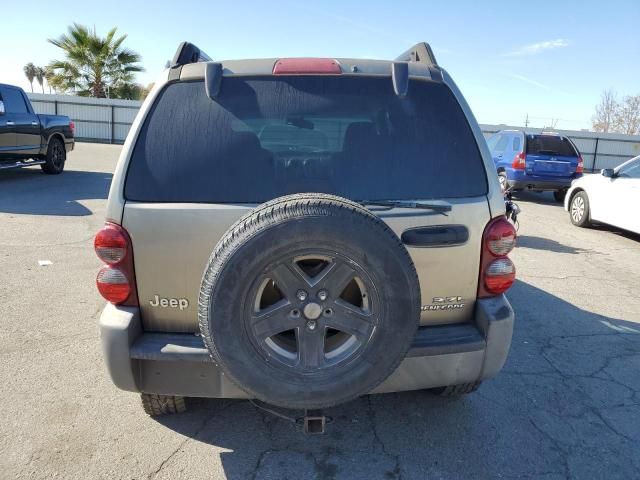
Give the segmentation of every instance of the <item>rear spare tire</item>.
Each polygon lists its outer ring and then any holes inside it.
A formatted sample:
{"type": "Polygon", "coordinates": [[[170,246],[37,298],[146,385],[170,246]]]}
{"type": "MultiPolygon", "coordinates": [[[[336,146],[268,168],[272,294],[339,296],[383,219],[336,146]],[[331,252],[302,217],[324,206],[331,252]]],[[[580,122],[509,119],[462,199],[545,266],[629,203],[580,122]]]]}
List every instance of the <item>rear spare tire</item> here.
{"type": "Polygon", "coordinates": [[[300,194],[279,198],[258,207],[231,227],[215,248],[204,274],[199,301],[199,322],[204,341],[214,360],[234,382],[252,396],[269,403],[288,408],[324,408],[344,402],[371,391],[389,376],[403,359],[417,330],[420,314],[420,288],[415,268],[405,247],[387,225],[366,209],[355,203],[339,197],[317,194],[300,194]]]}

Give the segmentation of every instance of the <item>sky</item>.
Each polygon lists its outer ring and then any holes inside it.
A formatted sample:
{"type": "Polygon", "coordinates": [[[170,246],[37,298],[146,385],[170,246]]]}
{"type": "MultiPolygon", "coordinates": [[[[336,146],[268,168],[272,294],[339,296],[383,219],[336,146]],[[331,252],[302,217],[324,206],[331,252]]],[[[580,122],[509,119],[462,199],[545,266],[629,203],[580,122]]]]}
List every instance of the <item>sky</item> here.
{"type": "Polygon", "coordinates": [[[181,41],[190,40],[215,59],[309,56],[393,59],[417,42],[426,41],[432,46],[438,63],[449,72],[463,93],[480,123],[522,125],[528,115],[529,126],[540,127],[555,125],[559,129],[589,129],[591,116],[603,90],[611,87],[619,96],[640,94],[640,1],[512,1],[339,1],[234,1],[156,0],[150,3],[133,0],[86,3],[78,8],[51,8],[51,0],[31,0],[27,2],[6,2],[0,13],[0,82],[16,84],[31,90],[22,68],[28,61],[43,67],[52,60],[62,58],[61,51],[46,40],[60,36],[74,22],[90,26],[103,36],[112,26],[128,36],[125,46],[141,54],[145,70],[136,80],[145,85],[154,81],[181,41]]]}

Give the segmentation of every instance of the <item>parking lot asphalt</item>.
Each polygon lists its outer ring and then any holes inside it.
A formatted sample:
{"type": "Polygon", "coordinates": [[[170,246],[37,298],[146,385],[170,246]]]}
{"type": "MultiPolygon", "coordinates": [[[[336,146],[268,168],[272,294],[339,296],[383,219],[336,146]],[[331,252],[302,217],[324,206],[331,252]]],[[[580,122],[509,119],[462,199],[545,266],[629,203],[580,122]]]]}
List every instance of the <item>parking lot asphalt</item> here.
{"type": "Polygon", "coordinates": [[[516,200],[522,208],[519,244],[513,256],[519,279],[508,295],[517,314],[511,353],[503,371],[476,392],[458,401],[442,399],[422,391],[364,397],[327,412],[334,418],[325,436],[305,437],[294,425],[256,409],[248,401],[192,400],[186,414],[154,420],[143,414],[137,395],[117,390],[107,377],[101,357],[97,323],[103,304],[96,291],[94,282],[99,263],[92,250],[92,237],[102,223],[109,184],[120,146],[80,144],[70,156],[63,176],[45,176],[38,167],[0,172],[0,380],[3,390],[0,423],[0,478],[314,479],[517,478],[563,479],[568,478],[640,478],[640,237],[608,228],[580,229],[571,225],[567,213],[546,194],[527,194],[516,200]],[[50,260],[52,265],[39,266],[39,260],[50,260]]]}

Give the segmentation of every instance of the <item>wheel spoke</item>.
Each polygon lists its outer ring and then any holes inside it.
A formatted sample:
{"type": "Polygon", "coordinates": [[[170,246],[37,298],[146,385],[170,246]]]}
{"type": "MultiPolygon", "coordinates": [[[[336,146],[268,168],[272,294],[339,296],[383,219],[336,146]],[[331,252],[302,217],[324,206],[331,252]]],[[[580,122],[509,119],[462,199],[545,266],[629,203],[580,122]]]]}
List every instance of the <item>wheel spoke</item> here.
{"type": "Polygon", "coordinates": [[[372,316],[358,307],[352,306],[341,300],[336,300],[333,304],[333,315],[325,320],[328,327],[347,333],[354,336],[359,340],[364,339],[369,336],[373,327],[372,316]]]}
{"type": "Polygon", "coordinates": [[[297,268],[292,265],[288,265],[284,263],[279,263],[268,275],[275,283],[278,288],[289,301],[293,301],[296,293],[299,288],[304,285],[310,287],[309,283],[306,278],[298,272],[297,268]]]}
{"type": "Polygon", "coordinates": [[[354,269],[346,263],[341,261],[332,261],[318,276],[317,284],[319,288],[323,288],[329,290],[336,297],[340,295],[348,284],[357,275],[354,269]]]}
{"type": "Polygon", "coordinates": [[[307,328],[300,328],[298,331],[298,348],[300,365],[305,368],[317,368],[323,366],[326,360],[325,357],[324,348],[325,330],[319,327],[314,330],[310,330],[307,328]]]}
{"type": "Polygon", "coordinates": [[[279,333],[289,330],[294,329],[300,322],[299,318],[294,318],[289,315],[289,302],[284,299],[263,310],[252,315],[252,327],[255,334],[259,339],[263,340],[279,333]]]}

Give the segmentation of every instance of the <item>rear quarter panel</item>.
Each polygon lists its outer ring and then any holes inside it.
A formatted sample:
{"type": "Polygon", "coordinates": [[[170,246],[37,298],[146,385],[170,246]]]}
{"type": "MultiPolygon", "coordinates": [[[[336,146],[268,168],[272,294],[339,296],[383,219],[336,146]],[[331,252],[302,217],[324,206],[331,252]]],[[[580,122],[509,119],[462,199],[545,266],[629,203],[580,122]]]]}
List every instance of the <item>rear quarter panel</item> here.
{"type": "Polygon", "coordinates": [[[41,130],[41,134],[42,154],[46,154],[46,148],[51,138],[56,135],[61,135],[63,142],[68,143],[73,141],[73,133],[70,126],[70,117],[65,116],[38,114],[41,130]]]}

